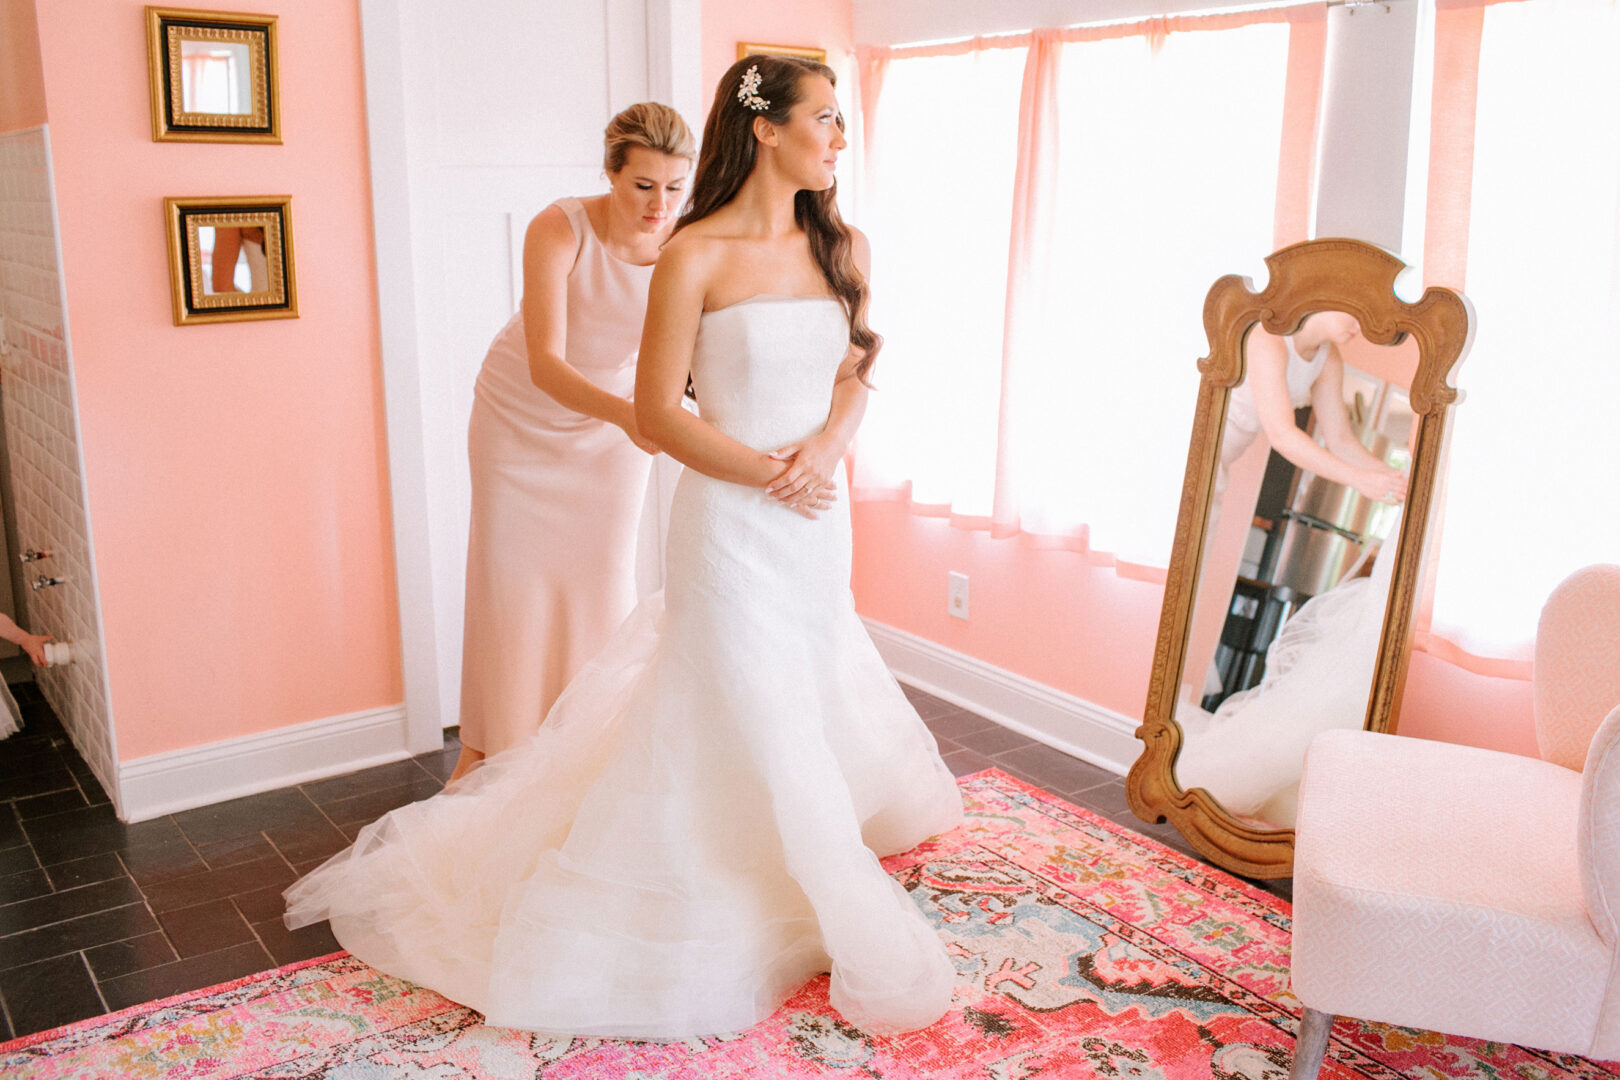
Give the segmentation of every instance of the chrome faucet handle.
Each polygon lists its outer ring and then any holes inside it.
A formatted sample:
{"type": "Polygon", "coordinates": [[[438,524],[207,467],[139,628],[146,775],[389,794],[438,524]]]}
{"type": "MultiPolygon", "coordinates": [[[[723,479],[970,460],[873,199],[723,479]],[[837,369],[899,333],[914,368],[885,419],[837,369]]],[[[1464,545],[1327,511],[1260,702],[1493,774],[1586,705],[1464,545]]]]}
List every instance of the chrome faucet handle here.
{"type": "Polygon", "coordinates": [[[50,558],[52,554],[49,550],[37,549],[29,547],[19,554],[19,558],[22,563],[28,563],[50,558]]]}
{"type": "Polygon", "coordinates": [[[41,574],[37,576],[30,584],[31,589],[36,591],[49,587],[60,585],[65,583],[67,579],[63,577],[54,577],[41,574]]]}

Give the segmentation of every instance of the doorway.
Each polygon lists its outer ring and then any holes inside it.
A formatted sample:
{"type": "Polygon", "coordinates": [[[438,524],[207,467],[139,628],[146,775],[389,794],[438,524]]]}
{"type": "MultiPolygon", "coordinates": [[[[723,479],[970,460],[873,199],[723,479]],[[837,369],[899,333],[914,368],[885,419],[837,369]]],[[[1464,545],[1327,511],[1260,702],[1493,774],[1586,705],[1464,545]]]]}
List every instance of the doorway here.
{"type": "MultiPolygon", "coordinates": [[[[442,729],[458,722],[464,580],[470,493],[465,442],[474,382],[489,342],[521,302],[521,241],[529,220],[555,198],[606,190],[601,170],[601,133],[613,113],[639,100],[672,103],[696,128],[701,117],[699,5],[695,0],[587,0],[570,4],[510,1],[454,6],[430,0],[363,0],[362,16],[387,426],[409,748],[418,753],[440,745],[442,729]]],[[[668,505],[668,469],[655,475],[652,505],[668,505]]],[[[655,517],[648,527],[655,545],[662,531],[655,517]]],[[[646,584],[656,564],[641,571],[646,584]]]]}

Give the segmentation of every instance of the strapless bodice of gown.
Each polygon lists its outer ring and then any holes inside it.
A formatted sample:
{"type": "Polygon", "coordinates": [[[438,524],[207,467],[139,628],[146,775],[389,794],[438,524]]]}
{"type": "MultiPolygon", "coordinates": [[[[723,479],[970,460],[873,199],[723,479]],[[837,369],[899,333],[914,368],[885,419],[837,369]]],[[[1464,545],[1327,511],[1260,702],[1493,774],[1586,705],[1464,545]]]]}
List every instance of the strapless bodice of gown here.
{"type": "Polygon", "coordinates": [[[832,382],[848,348],[848,325],[841,304],[831,298],[761,295],[703,314],[695,344],[691,374],[701,417],[722,432],[755,449],[772,449],[816,433],[826,419],[832,382]]]}

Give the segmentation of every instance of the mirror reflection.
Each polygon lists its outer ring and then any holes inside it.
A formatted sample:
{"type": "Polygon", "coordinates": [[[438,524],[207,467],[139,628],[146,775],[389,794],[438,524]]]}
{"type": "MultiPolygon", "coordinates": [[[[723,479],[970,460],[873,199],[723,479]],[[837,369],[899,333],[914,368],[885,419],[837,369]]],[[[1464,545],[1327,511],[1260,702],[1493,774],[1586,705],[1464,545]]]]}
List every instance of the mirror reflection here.
{"type": "Polygon", "coordinates": [[[269,288],[268,262],[266,257],[264,228],[260,226],[245,227],[201,226],[198,230],[198,240],[203,256],[203,290],[206,295],[267,292],[269,288]]]}
{"type": "Polygon", "coordinates": [[[244,42],[180,39],[182,109],[188,113],[204,113],[228,115],[251,115],[254,111],[249,45],[244,42]]]}
{"type": "Polygon", "coordinates": [[[1405,388],[1376,373],[1399,369],[1399,363],[1377,363],[1381,349],[1364,341],[1354,316],[1326,310],[1307,317],[1294,334],[1282,338],[1255,327],[1245,342],[1245,379],[1230,395],[1176,715],[1185,736],[1175,770],[1182,789],[1204,788],[1229,812],[1260,827],[1291,827],[1303,751],[1315,734],[1332,727],[1363,727],[1387,600],[1414,422],[1405,388]],[[1351,352],[1374,361],[1365,370],[1345,362],[1351,352]]]}

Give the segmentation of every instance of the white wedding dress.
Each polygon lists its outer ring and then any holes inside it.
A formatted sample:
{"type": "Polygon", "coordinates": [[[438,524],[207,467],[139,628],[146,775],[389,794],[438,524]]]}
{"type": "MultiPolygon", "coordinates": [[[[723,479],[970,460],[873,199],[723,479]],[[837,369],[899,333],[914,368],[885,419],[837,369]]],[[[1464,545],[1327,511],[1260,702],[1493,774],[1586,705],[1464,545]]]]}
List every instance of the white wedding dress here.
{"type": "MultiPolygon", "coordinates": [[[[494,1025],[579,1035],[674,1038],[739,1030],[764,1018],[813,975],[831,970],[831,1004],[856,1026],[876,1031],[915,1029],[940,1018],[953,996],[954,969],[931,923],[877,862],[960,823],[961,799],[930,735],[882,662],[853,609],[848,502],[808,521],[754,488],[717,481],[688,468],[679,481],[670,517],[665,594],[645,602],[568,687],[537,733],[434,798],[395,811],[364,830],[354,844],[287,890],[289,927],[330,919],[336,938],[359,959],[477,1009],[494,1025]]],[[[746,445],[769,451],[819,431],[849,332],[842,306],[832,299],[762,296],[702,316],[692,377],[702,418],[746,445]]]]}

